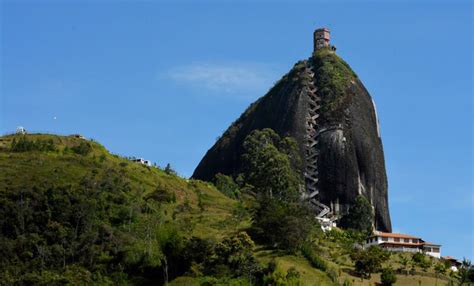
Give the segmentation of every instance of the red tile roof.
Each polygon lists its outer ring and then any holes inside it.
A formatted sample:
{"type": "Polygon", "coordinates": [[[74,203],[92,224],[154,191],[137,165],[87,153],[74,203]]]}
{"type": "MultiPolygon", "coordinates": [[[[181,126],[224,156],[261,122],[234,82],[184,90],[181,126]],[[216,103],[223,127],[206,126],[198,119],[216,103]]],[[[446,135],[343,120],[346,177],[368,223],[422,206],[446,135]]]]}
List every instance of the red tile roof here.
{"type": "Polygon", "coordinates": [[[400,238],[406,238],[419,239],[421,238],[409,235],[397,233],[391,233],[379,232],[377,233],[372,235],[372,237],[378,237],[376,236],[383,237],[400,238]]]}

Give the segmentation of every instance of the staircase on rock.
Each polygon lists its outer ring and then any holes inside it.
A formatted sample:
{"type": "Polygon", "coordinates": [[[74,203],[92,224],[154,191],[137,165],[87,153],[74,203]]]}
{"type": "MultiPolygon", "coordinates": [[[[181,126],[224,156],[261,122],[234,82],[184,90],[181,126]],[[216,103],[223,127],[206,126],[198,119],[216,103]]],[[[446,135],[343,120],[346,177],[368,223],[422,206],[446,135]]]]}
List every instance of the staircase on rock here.
{"type": "Polygon", "coordinates": [[[318,161],[319,151],[317,147],[318,143],[319,130],[318,121],[321,99],[316,92],[317,90],[314,84],[314,73],[313,66],[309,63],[305,70],[310,79],[307,86],[308,104],[306,119],[306,140],[305,144],[306,152],[305,171],[306,197],[310,202],[320,212],[316,215],[318,219],[322,219],[330,214],[330,208],[319,201],[318,196],[319,192],[318,187],[318,161]]]}

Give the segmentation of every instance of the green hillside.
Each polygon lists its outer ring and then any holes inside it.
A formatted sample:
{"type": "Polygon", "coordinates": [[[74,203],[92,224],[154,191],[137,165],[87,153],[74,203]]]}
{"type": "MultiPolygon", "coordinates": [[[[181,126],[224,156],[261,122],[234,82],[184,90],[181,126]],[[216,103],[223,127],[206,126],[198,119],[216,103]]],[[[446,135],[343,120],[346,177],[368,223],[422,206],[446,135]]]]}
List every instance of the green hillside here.
{"type": "MultiPolygon", "coordinates": [[[[258,199],[258,185],[256,180],[263,175],[253,173],[243,182],[224,181],[217,183],[219,190],[211,183],[180,178],[171,170],[145,166],[110,153],[99,143],[79,138],[42,134],[10,135],[0,138],[0,285],[163,285],[167,279],[170,285],[374,285],[380,281],[380,273],[363,279],[356,273],[351,255],[354,245],[362,236],[358,233],[336,230],[323,234],[316,225],[303,233],[290,227],[310,219],[303,214],[287,214],[293,206],[276,204],[275,208],[266,209],[258,199]],[[268,218],[257,219],[255,213],[266,211],[268,218]],[[281,222],[272,220],[272,216],[278,217],[281,210],[281,222]],[[286,216],[293,219],[285,225],[286,216]],[[270,224],[275,233],[267,231],[270,224]]],[[[443,285],[457,281],[445,271],[435,275],[436,259],[425,258],[423,265],[414,261],[409,254],[392,254],[381,264],[408,274],[397,274],[397,285],[443,285]],[[409,261],[409,266],[402,266],[403,256],[409,261]]],[[[276,155],[278,167],[292,164],[283,156],[291,142],[273,138],[280,148],[264,148],[264,160],[276,155]]],[[[284,187],[291,190],[291,181],[284,187]]],[[[277,168],[289,173],[288,168],[277,168]]],[[[275,167],[267,164],[265,170],[275,167]]],[[[275,196],[292,195],[272,193],[275,196]]],[[[269,201],[268,208],[276,202],[269,201]]]]}

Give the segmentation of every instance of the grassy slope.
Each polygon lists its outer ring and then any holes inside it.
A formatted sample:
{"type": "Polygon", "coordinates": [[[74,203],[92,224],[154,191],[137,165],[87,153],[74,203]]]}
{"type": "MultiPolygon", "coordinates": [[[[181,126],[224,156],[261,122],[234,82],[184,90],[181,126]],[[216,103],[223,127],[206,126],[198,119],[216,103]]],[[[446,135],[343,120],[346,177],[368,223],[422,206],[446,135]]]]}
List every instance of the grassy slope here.
{"type": "MultiPolygon", "coordinates": [[[[130,182],[133,188],[142,190],[146,193],[153,191],[158,187],[174,192],[177,198],[177,202],[166,207],[172,210],[177,206],[186,203],[190,206],[187,211],[178,213],[178,220],[187,221],[193,226],[190,235],[201,237],[212,237],[218,239],[229,233],[248,227],[250,223],[249,217],[241,219],[236,216],[238,202],[223,195],[211,184],[205,182],[193,180],[187,180],[174,175],[170,175],[157,168],[144,166],[121,157],[111,154],[101,145],[95,142],[90,142],[93,150],[87,156],[83,156],[63,151],[66,146],[70,148],[79,144],[84,139],[44,134],[26,135],[29,140],[41,139],[46,140],[52,139],[59,150],[52,152],[30,152],[16,153],[8,151],[11,141],[18,135],[12,135],[0,137],[0,192],[12,186],[25,187],[36,185],[50,186],[55,185],[78,184],[83,176],[91,172],[96,172],[98,176],[106,176],[109,169],[119,170],[130,182]]],[[[294,266],[301,274],[302,285],[338,285],[333,283],[325,272],[312,268],[304,258],[264,249],[260,247],[256,251],[257,258],[263,263],[275,259],[280,269],[285,271],[294,266]]],[[[379,275],[373,275],[372,279],[362,281],[357,277],[351,275],[352,265],[347,253],[337,243],[329,241],[320,241],[321,254],[328,263],[339,275],[339,282],[346,280],[350,281],[354,285],[373,285],[380,280],[379,275]]],[[[410,276],[398,275],[397,285],[421,285],[436,285],[433,270],[429,270],[427,275],[416,275],[410,276]]],[[[198,281],[190,277],[182,277],[175,280],[171,285],[198,285],[198,281]]],[[[397,269],[399,256],[393,256],[388,264],[397,269]]],[[[439,285],[445,285],[447,280],[439,280],[439,285]]]]}
{"type": "Polygon", "coordinates": [[[176,193],[177,202],[167,207],[172,208],[187,202],[190,207],[188,211],[179,213],[177,218],[190,220],[195,226],[191,235],[219,237],[233,231],[238,227],[248,227],[248,221],[238,221],[233,219],[233,212],[237,202],[225,196],[215,189],[213,185],[204,182],[184,179],[174,175],[169,175],[160,169],[139,164],[109,153],[103,146],[95,142],[89,142],[93,150],[86,156],[78,155],[71,152],[64,152],[65,146],[72,147],[79,144],[83,139],[53,135],[37,134],[26,135],[28,140],[46,140],[53,139],[58,151],[50,152],[10,152],[9,147],[14,137],[18,139],[18,135],[0,137],[0,191],[9,188],[10,186],[23,187],[38,185],[44,186],[78,184],[83,177],[92,171],[97,173],[97,177],[106,176],[109,169],[119,170],[130,182],[133,189],[141,190],[147,194],[159,187],[176,193]],[[200,195],[203,211],[198,205],[200,195]]]}

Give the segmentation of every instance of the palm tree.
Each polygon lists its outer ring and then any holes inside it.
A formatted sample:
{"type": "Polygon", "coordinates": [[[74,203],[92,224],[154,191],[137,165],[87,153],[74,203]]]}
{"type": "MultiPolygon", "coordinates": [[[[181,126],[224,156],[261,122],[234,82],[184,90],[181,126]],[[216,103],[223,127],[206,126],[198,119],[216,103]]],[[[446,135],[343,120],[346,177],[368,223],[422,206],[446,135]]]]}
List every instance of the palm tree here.
{"type": "Polygon", "coordinates": [[[471,261],[465,258],[463,258],[462,264],[458,272],[459,274],[458,278],[461,286],[462,285],[469,283],[470,279],[469,277],[469,273],[471,269],[472,265],[471,266],[471,261]]]}

